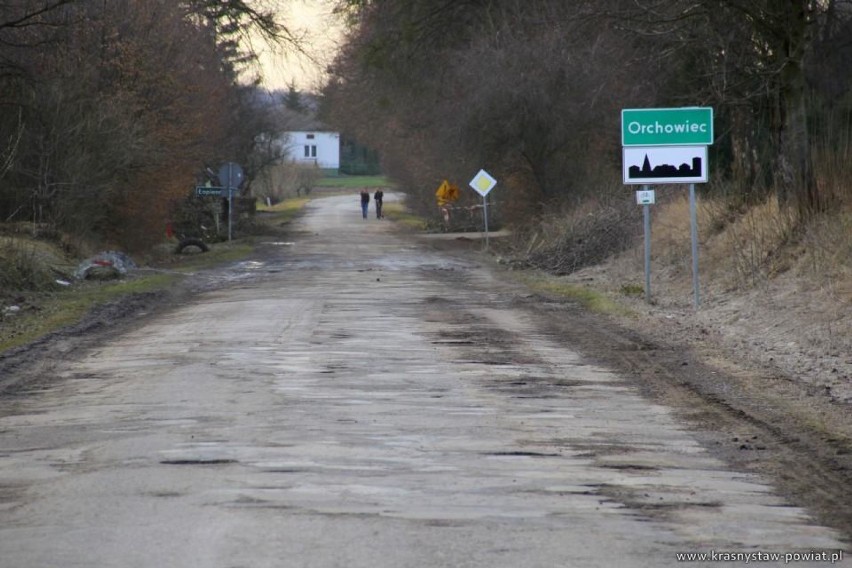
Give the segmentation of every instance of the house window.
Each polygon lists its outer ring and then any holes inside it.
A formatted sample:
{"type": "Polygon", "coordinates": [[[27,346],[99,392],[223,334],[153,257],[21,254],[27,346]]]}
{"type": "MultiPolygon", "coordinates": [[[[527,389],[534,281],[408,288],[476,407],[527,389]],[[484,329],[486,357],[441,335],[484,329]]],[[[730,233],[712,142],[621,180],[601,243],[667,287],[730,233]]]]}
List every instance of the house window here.
{"type": "Polygon", "coordinates": [[[311,139],[311,140],[315,138],[315,135],[313,134],[307,134],[306,137],[307,139],[311,139]]]}
{"type": "Polygon", "coordinates": [[[304,148],[304,157],[307,158],[316,158],[317,152],[316,147],[317,149],[316,145],[305,145],[304,148]]]}

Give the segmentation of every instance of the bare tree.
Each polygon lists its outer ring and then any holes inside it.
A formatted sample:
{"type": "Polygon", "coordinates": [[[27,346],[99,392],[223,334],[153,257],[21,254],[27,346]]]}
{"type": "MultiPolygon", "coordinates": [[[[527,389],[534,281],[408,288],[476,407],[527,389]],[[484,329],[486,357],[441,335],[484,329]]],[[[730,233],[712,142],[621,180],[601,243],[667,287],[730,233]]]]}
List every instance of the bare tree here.
{"type": "Polygon", "coordinates": [[[737,171],[752,170],[744,179],[753,182],[770,173],[772,183],[782,199],[796,205],[803,211],[825,208],[826,204],[819,192],[812,167],[808,99],[817,92],[809,67],[818,63],[817,49],[830,45],[839,52],[849,53],[849,41],[840,34],[849,27],[850,13],[848,2],[815,0],[780,2],[776,0],[718,0],[710,2],[657,1],[635,3],[612,16],[627,29],[649,40],[659,41],[669,47],[665,56],[670,65],[691,77],[676,83],[680,97],[691,96],[694,102],[703,102],[721,107],[731,133],[733,163],[737,171]],[[757,133],[761,128],[767,133],[772,147],[763,151],[757,133]]]}
{"type": "Polygon", "coordinates": [[[333,78],[326,90],[333,121],[351,134],[380,150],[385,168],[410,188],[419,188],[412,201],[434,208],[434,191],[441,179],[449,177],[463,185],[481,167],[518,183],[504,196],[516,209],[535,214],[542,203],[581,194],[603,174],[602,162],[614,176],[615,140],[607,134],[617,128],[619,102],[652,101],[655,91],[647,77],[630,77],[634,68],[652,65],[653,55],[633,51],[633,42],[613,33],[605,19],[591,17],[591,6],[545,0],[504,0],[495,2],[429,3],[383,1],[370,3],[359,12],[358,26],[333,70],[333,78]]]}
{"type": "Polygon", "coordinates": [[[616,135],[619,107],[712,105],[716,110],[715,162],[738,182],[744,198],[760,198],[771,190],[804,212],[825,208],[829,204],[815,177],[811,155],[814,133],[830,122],[823,116],[842,117],[852,115],[852,105],[846,96],[852,64],[852,11],[849,0],[717,0],[699,3],[686,0],[620,0],[564,2],[553,0],[506,0],[451,2],[377,0],[344,2],[354,28],[336,64],[326,91],[330,118],[344,130],[381,151],[386,169],[409,187],[420,187],[425,204],[440,177],[462,174],[482,165],[522,180],[524,199],[569,198],[580,194],[595,176],[617,175],[618,149],[616,135]]]}
{"type": "Polygon", "coordinates": [[[85,238],[144,248],[161,237],[171,201],[184,198],[194,184],[196,175],[205,163],[244,159],[252,149],[258,134],[269,129],[264,111],[254,104],[256,88],[242,84],[243,70],[254,58],[254,49],[246,40],[255,30],[272,41],[297,41],[275,17],[270,3],[263,0],[128,0],[120,3],[97,0],[0,0],[0,138],[7,147],[1,152],[4,181],[0,189],[0,213],[3,219],[30,219],[85,238]]]}

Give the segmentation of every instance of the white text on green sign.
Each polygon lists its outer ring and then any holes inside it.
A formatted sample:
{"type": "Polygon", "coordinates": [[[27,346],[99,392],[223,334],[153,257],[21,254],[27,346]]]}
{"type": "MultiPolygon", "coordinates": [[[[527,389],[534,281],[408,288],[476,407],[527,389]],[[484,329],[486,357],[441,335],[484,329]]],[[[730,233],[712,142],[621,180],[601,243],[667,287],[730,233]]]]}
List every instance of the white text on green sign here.
{"type": "Polygon", "coordinates": [[[196,196],[203,197],[208,197],[212,196],[219,197],[227,197],[228,193],[227,189],[223,187],[213,186],[196,186],[196,196]]]}
{"type": "Polygon", "coordinates": [[[664,109],[622,109],[622,146],[704,145],[711,145],[713,141],[713,109],[709,107],[683,107],[664,109]]]}

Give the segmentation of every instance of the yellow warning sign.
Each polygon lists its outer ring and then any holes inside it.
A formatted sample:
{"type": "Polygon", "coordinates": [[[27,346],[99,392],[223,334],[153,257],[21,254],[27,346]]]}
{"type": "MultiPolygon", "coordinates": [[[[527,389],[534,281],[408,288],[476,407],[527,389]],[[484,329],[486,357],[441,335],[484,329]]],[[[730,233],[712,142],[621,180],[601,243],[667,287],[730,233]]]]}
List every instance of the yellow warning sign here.
{"type": "Polygon", "coordinates": [[[460,189],[456,185],[451,183],[444,179],[436,192],[436,196],[439,206],[444,206],[457,200],[460,195],[460,189]]]}

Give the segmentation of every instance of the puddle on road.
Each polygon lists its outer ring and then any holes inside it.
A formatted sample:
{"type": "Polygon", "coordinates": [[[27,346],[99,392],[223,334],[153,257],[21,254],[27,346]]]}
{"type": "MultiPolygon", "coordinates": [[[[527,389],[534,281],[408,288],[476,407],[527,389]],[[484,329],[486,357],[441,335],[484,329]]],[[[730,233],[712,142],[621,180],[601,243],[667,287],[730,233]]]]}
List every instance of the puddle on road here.
{"type": "Polygon", "coordinates": [[[335,255],[306,255],[283,260],[270,265],[282,270],[356,270],[360,272],[377,271],[386,271],[393,272],[418,270],[433,271],[464,271],[477,268],[478,265],[455,259],[434,257],[425,259],[423,254],[411,253],[399,253],[356,259],[335,255]]]}
{"type": "MultiPolygon", "coordinates": [[[[207,283],[211,286],[235,284],[272,274],[306,271],[315,271],[400,272],[413,271],[442,272],[465,271],[477,268],[476,264],[456,259],[439,257],[432,255],[424,255],[422,251],[412,250],[405,250],[366,258],[360,255],[357,259],[336,254],[309,254],[290,257],[261,260],[249,260],[236,263],[226,268],[207,275],[207,283]]],[[[271,241],[262,244],[282,248],[294,247],[295,243],[286,241],[271,241]]]]}
{"type": "Polygon", "coordinates": [[[235,270],[248,271],[254,271],[262,269],[266,266],[266,262],[256,261],[244,261],[236,264],[235,266],[235,270]]]}

